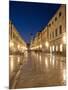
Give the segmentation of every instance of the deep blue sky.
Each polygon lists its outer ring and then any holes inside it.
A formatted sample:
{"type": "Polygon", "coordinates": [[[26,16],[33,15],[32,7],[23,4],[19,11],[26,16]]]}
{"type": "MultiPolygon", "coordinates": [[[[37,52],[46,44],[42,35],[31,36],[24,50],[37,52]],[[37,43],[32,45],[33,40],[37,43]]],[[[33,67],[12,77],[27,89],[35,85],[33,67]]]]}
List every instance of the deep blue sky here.
{"type": "Polygon", "coordinates": [[[60,6],[59,4],[53,4],[39,3],[25,2],[21,1],[23,2],[19,1],[10,1],[9,4],[9,17],[12,22],[15,26],[17,30],[27,43],[28,42],[29,42],[31,37],[30,34],[31,32],[33,35],[34,37],[35,35],[38,31],[41,31],[43,27],[47,25],[49,21],[53,16],[56,12],[60,6]]]}

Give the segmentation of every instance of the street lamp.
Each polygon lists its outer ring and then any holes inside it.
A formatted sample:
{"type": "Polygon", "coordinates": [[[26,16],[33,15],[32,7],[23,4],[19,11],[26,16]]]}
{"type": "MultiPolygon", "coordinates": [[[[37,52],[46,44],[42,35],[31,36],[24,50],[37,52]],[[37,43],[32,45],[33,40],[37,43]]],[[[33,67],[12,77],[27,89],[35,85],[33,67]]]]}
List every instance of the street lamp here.
{"type": "Polygon", "coordinates": [[[40,48],[42,48],[42,45],[40,45],[40,48]]]}
{"type": "Polygon", "coordinates": [[[20,49],[20,45],[16,46],[19,48],[17,49],[20,49]]]}
{"type": "Polygon", "coordinates": [[[66,44],[66,37],[64,33],[63,38],[63,43],[66,44]]]}
{"type": "Polygon", "coordinates": [[[14,47],[14,44],[12,40],[10,42],[10,48],[14,47]]]}
{"type": "Polygon", "coordinates": [[[49,45],[48,40],[47,42],[46,40],[45,45],[48,49],[49,45]]]}

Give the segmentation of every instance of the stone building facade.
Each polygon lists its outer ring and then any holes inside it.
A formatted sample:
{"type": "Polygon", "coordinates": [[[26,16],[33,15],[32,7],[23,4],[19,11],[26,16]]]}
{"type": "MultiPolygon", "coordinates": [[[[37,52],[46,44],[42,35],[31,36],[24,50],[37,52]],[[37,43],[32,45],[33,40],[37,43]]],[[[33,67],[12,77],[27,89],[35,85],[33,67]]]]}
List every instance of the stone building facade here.
{"type": "Polygon", "coordinates": [[[13,24],[11,22],[10,20],[9,27],[9,40],[10,44],[9,42],[9,48],[10,52],[13,52],[11,53],[19,51],[20,52],[24,52],[25,49],[27,49],[27,46],[24,40],[20,35],[13,24]]]}
{"type": "Polygon", "coordinates": [[[34,43],[31,44],[31,48],[32,50],[36,49],[40,50],[39,49],[41,45],[41,51],[46,52],[57,54],[61,54],[66,55],[66,5],[61,5],[57,12],[55,14],[51,19],[47,25],[48,26],[45,26],[43,30],[40,32],[39,31],[40,34],[39,35],[37,34],[33,41],[32,42],[34,43]],[[37,43],[38,44],[35,43],[36,41],[37,43]],[[33,45],[33,48],[32,46],[33,45]]]}

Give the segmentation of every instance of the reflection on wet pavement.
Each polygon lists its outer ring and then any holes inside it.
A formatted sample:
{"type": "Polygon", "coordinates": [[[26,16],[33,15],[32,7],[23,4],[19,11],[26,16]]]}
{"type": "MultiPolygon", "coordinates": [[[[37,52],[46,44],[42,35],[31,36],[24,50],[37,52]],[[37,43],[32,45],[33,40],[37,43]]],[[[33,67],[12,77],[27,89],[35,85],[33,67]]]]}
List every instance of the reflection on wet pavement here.
{"type": "Polygon", "coordinates": [[[14,88],[22,88],[33,87],[48,86],[52,86],[61,85],[65,85],[66,79],[66,74],[65,76],[66,72],[65,57],[53,55],[45,54],[46,53],[42,53],[28,52],[30,53],[26,52],[24,57],[19,56],[17,57],[16,55],[16,59],[14,56],[10,57],[10,61],[11,65],[10,64],[11,69],[10,71],[14,70],[13,69],[13,64],[15,67],[16,62],[14,61],[18,60],[17,64],[18,62],[19,64],[21,59],[22,65],[22,66],[20,70],[20,72],[16,79],[16,84],[14,79],[15,86],[14,84],[13,87],[14,88]]]}

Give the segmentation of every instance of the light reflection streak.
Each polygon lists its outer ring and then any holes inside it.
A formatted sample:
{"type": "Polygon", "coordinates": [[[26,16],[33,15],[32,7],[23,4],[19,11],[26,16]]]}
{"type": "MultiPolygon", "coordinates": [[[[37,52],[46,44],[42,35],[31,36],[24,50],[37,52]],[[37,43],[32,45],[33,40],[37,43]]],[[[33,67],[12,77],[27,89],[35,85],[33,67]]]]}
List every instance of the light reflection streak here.
{"type": "Polygon", "coordinates": [[[47,69],[48,67],[48,60],[46,56],[45,58],[45,65],[47,69]]]}
{"type": "Polygon", "coordinates": [[[51,54],[50,55],[50,66],[51,64],[54,68],[55,62],[55,56],[51,54]]]}
{"type": "Polygon", "coordinates": [[[14,59],[13,58],[15,57],[11,56],[10,59],[11,57],[10,61],[11,60],[10,64],[11,72],[13,71],[14,67],[14,59]]]}
{"type": "Polygon", "coordinates": [[[37,54],[37,60],[38,58],[38,52],[37,54]]]}
{"type": "Polygon", "coordinates": [[[67,70],[63,69],[62,74],[63,81],[65,84],[66,80],[66,71],[67,70]]]}
{"type": "Polygon", "coordinates": [[[50,65],[52,62],[52,54],[50,54],[50,65]]]}
{"type": "Polygon", "coordinates": [[[59,66],[58,60],[57,59],[56,62],[56,70],[59,66]]]}
{"type": "Polygon", "coordinates": [[[54,66],[55,62],[55,55],[54,57],[51,53],[50,58],[50,64],[54,66]]]}
{"type": "Polygon", "coordinates": [[[65,82],[66,79],[66,72],[64,68],[63,73],[63,78],[65,82]]]}
{"type": "Polygon", "coordinates": [[[60,69],[63,69],[63,64],[64,63],[60,62],[60,69]]]}
{"type": "Polygon", "coordinates": [[[53,56],[52,60],[52,64],[54,67],[55,63],[55,56],[53,56]]]}
{"type": "Polygon", "coordinates": [[[41,54],[39,57],[39,58],[41,64],[41,54]]]}

